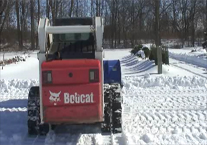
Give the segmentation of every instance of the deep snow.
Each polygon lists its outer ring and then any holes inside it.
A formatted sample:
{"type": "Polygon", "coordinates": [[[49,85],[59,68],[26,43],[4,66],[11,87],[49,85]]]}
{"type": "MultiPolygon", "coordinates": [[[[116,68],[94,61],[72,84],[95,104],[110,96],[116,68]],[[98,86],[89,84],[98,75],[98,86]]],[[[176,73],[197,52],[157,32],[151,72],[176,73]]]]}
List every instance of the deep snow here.
{"type": "MultiPolygon", "coordinates": [[[[127,145],[148,144],[201,144],[207,143],[207,112],[206,108],[207,104],[207,90],[206,67],[197,66],[196,64],[179,60],[170,59],[171,66],[165,65],[163,67],[163,75],[157,75],[157,67],[151,62],[147,60],[141,60],[133,56],[129,53],[130,49],[126,49],[122,50],[105,50],[105,59],[120,59],[122,67],[123,83],[124,83],[123,92],[124,99],[123,108],[123,134],[114,137],[114,144],[127,145]]],[[[6,66],[4,68],[0,73],[0,144],[17,144],[30,143],[55,144],[77,144],[81,145],[86,144],[101,144],[104,140],[104,136],[97,134],[75,136],[68,134],[58,136],[51,132],[44,138],[33,138],[30,140],[27,136],[27,99],[29,88],[39,84],[38,77],[38,61],[34,52],[26,62],[22,62],[6,66]]],[[[182,56],[174,50],[169,50],[176,55],[180,58],[182,56]]],[[[201,59],[200,57],[196,59],[201,59]]]]}
{"type": "Polygon", "coordinates": [[[207,53],[205,49],[201,48],[195,48],[197,49],[191,48],[186,49],[188,48],[180,50],[178,49],[179,50],[173,49],[169,49],[169,51],[171,58],[173,58],[177,60],[183,61],[193,65],[196,65],[198,67],[202,67],[207,69],[207,53]],[[195,52],[191,52],[192,50],[196,50],[195,52]]]}

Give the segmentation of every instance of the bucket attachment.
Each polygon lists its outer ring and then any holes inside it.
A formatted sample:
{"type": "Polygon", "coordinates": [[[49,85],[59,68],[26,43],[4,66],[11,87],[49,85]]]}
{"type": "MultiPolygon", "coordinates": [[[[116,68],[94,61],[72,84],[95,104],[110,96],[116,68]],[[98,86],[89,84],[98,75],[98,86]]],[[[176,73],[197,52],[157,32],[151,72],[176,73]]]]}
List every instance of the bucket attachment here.
{"type": "Polygon", "coordinates": [[[115,83],[122,84],[121,77],[121,70],[120,61],[118,60],[105,60],[104,62],[103,60],[104,70],[104,84],[110,84],[115,83]]]}

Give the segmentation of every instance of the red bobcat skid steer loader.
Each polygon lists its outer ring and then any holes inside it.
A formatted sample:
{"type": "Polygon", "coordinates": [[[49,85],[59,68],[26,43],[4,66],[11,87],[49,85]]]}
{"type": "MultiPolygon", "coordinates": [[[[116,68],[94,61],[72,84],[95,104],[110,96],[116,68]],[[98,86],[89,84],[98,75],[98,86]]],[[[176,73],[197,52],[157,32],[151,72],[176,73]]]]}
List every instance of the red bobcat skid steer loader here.
{"type": "Polygon", "coordinates": [[[39,86],[31,87],[28,98],[28,132],[30,135],[39,134],[44,135],[51,129],[56,130],[57,127],[62,125],[77,126],[82,129],[89,126],[97,126],[101,132],[110,132],[117,133],[122,132],[121,119],[121,114],[122,110],[121,106],[122,100],[120,92],[121,88],[121,70],[119,60],[103,61],[103,53],[102,42],[104,26],[103,25],[103,20],[99,17],[93,18],[66,18],[56,19],[54,25],[51,27],[47,18],[40,19],[38,30],[39,44],[40,50],[38,54],[39,64],[39,86]]]}

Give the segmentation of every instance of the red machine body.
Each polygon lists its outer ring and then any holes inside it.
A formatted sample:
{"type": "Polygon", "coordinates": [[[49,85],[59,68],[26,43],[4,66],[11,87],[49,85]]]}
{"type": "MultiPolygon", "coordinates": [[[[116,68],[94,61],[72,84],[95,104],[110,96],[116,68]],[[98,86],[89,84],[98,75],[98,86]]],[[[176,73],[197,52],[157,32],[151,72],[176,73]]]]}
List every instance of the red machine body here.
{"type": "Polygon", "coordinates": [[[78,123],[88,123],[103,122],[103,109],[102,86],[101,67],[100,60],[92,59],[80,59],[76,60],[73,60],[55,60],[51,61],[43,62],[41,66],[42,70],[42,95],[43,117],[43,121],[46,123],[50,123],[55,124],[64,123],[68,124],[73,123],[77,124],[78,123]]]}

